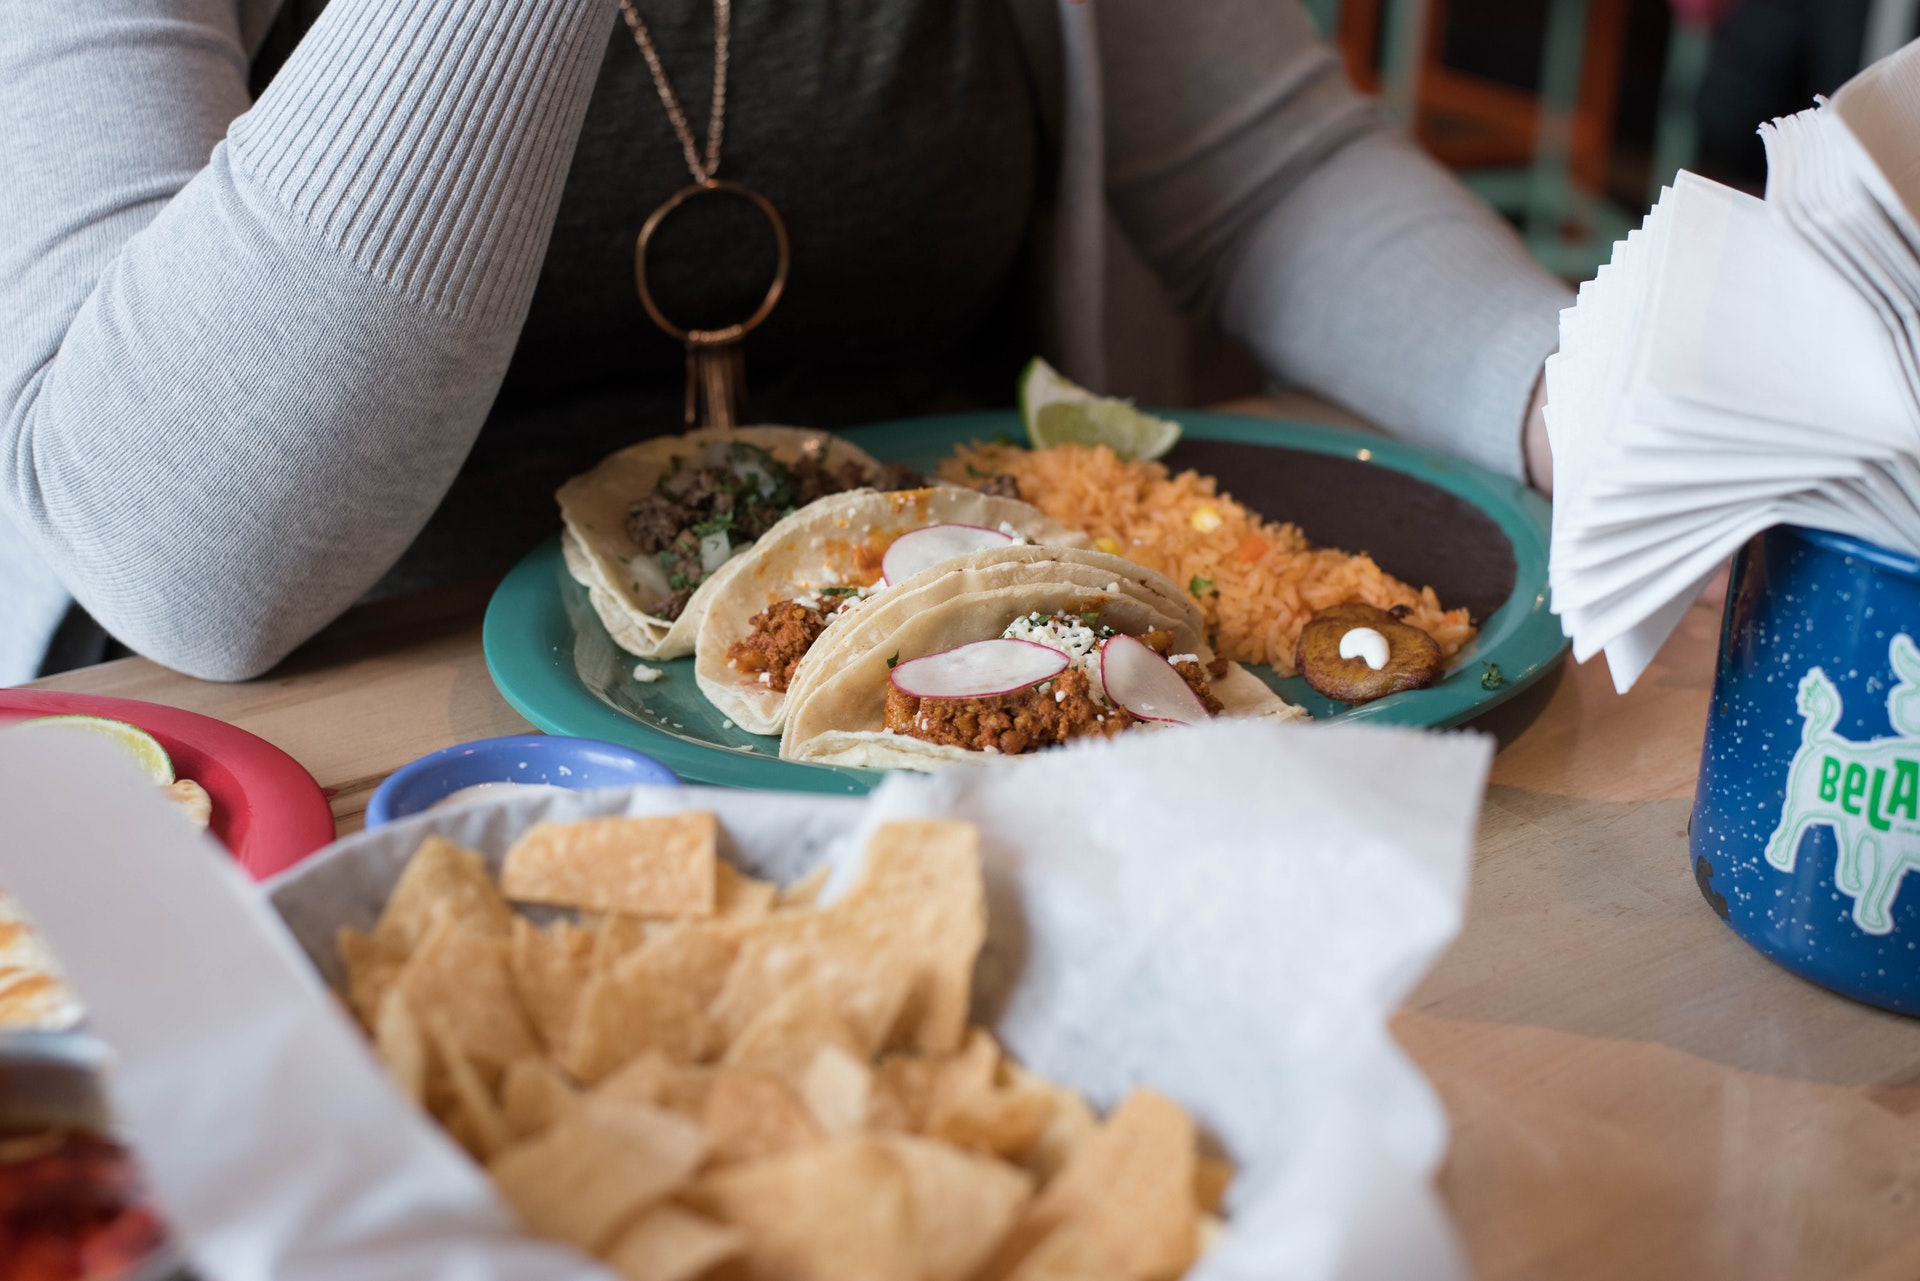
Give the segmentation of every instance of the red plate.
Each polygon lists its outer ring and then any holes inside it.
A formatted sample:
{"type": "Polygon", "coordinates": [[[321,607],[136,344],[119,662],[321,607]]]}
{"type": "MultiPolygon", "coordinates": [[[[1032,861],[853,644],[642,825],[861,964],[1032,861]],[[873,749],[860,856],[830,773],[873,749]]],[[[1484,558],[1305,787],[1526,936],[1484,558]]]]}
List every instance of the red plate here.
{"type": "Polygon", "coordinates": [[[49,690],[0,689],[0,726],[41,715],[84,714],[125,721],[149,731],[170,754],[179,776],[199,782],[212,801],[211,829],[250,876],[259,881],[287,869],[335,838],[334,822],[326,797],[306,770],[279,748],[235,726],[195,713],[147,702],[49,690]]]}

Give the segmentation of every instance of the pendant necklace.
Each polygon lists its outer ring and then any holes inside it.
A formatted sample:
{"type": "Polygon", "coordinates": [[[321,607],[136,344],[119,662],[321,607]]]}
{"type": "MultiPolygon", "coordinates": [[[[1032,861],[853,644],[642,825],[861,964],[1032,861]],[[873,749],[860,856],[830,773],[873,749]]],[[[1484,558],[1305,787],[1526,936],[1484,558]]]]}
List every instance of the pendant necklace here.
{"type": "Polygon", "coordinates": [[[655,87],[682,149],[693,182],[673,193],[646,218],[635,245],[635,271],[638,296],[648,315],[661,330],[684,344],[686,351],[685,423],[690,426],[736,427],[746,398],[742,339],[765,320],[782,296],[791,263],[787,227],[769,199],[744,184],[717,178],[723,135],[730,33],[730,0],[714,0],[715,50],[712,98],[704,154],[697,146],[686,116],[670,84],[646,26],[631,0],[618,0],[622,14],[649,69],[655,87]],[[744,200],[756,207],[772,227],[777,251],[775,276],[758,307],[744,321],[714,329],[689,329],[676,324],[663,313],[650,290],[647,259],[652,239],[665,219],[684,204],[714,194],[744,200]]]}

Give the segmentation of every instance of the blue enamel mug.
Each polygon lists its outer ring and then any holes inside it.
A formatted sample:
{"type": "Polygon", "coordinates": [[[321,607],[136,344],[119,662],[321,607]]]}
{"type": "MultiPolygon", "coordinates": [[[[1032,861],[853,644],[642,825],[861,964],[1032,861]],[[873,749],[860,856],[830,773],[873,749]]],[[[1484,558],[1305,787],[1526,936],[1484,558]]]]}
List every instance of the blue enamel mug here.
{"type": "Polygon", "coordinates": [[[1920,560],[1834,533],[1782,525],[1754,537],[1734,561],[1689,835],[1695,879],[1710,906],[1745,940],[1785,968],[1851,998],[1904,1014],[1920,1014],[1920,643],[1920,560]]]}

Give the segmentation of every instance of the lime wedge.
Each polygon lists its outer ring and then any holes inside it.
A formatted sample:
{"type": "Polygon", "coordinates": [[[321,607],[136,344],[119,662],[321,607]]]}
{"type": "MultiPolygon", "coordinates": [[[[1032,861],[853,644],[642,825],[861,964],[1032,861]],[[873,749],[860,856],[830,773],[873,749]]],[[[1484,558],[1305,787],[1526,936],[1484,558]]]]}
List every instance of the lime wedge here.
{"type": "Polygon", "coordinates": [[[1154,460],[1169,452],[1181,434],[1180,424],[1142,412],[1124,400],[1096,396],[1068,380],[1037,357],[1022,372],[1017,396],[1030,445],[1039,449],[1067,443],[1108,446],[1122,459],[1154,460]]]}
{"type": "Polygon", "coordinates": [[[137,726],[121,721],[87,715],[70,714],[36,718],[20,723],[19,728],[63,728],[92,734],[112,740],[143,769],[155,784],[163,786],[171,785],[175,780],[175,771],[168,753],[152,735],[137,726]]]}

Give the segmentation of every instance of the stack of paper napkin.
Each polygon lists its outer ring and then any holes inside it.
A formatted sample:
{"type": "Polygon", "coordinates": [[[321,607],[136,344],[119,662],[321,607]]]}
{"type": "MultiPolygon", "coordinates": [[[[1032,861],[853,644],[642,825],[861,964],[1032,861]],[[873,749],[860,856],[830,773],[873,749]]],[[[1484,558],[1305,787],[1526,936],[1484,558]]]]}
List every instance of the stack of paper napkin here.
{"type": "Polygon", "coordinates": [[[1551,599],[1582,661],[1603,650],[1618,690],[1630,688],[1707,581],[1737,548],[1761,529],[1784,523],[1826,529],[1920,555],[1920,41],[1866,70],[1818,107],[1762,127],[1770,160],[1765,201],[1683,172],[1561,319],[1561,351],[1547,362],[1548,430],[1556,458],[1551,599]]]}

